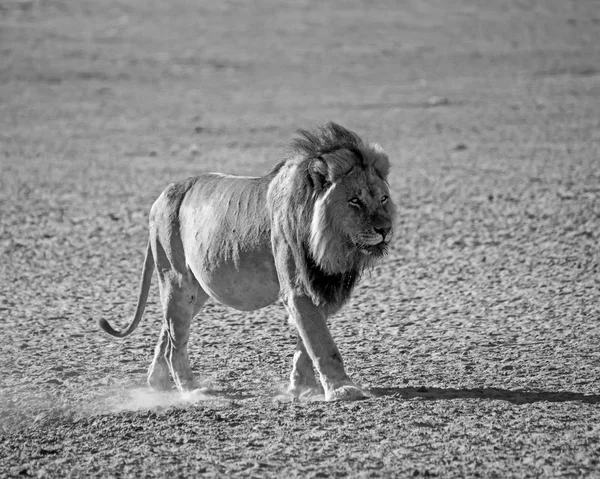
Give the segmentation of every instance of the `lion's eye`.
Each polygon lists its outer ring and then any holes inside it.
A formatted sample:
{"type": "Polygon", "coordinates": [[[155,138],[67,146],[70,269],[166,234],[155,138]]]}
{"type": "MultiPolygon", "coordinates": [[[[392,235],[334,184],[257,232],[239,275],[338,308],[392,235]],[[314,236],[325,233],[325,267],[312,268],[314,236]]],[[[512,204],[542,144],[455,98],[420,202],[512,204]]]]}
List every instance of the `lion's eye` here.
{"type": "Polygon", "coordinates": [[[381,203],[384,204],[386,204],[388,201],[389,197],[387,195],[383,195],[381,199],[381,203]]]}
{"type": "Polygon", "coordinates": [[[360,201],[358,197],[354,197],[350,199],[349,202],[352,206],[360,206],[360,201]]]}

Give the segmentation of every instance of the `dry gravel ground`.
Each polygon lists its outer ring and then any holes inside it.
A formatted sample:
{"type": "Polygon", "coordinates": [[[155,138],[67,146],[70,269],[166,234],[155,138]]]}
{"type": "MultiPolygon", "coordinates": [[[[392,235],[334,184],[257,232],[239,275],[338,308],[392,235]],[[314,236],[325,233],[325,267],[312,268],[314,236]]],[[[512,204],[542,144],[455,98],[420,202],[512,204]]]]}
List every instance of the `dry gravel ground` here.
{"type": "Polygon", "coordinates": [[[110,0],[2,0],[0,10],[0,476],[107,476],[378,477],[382,476],[509,477],[600,477],[600,10],[597,0],[420,1],[233,2],[110,0]],[[393,161],[391,181],[401,217],[390,256],[359,286],[354,299],[330,323],[352,377],[374,396],[356,403],[293,402],[281,394],[289,372],[294,340],[281,304],[253,313],[241,313],[210,302],[193,326],[191,352],[195,372],[216,393],[196,401],[146,390],[144,381],[161,320],[156,284],[142,325],[132,337],[119,341],[98,331],[100,317],[122,326],[133,312],[146,241],[148,208],[169,182],[206,171],[263,174],[279,159],[296,128],[334,119],[385,146],[393,161]]]}

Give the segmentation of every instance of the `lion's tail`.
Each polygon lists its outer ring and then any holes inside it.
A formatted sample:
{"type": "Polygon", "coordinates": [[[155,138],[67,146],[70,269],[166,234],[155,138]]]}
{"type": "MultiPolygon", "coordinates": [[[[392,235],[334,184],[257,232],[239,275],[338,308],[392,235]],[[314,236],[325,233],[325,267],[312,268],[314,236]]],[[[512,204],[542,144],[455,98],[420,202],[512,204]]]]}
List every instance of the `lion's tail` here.
{"type": "Polygon", "coordinates": [[[149,241],[147,248],[140,286],[140,291],[134,317],[127,327],[121,331],[117,331],[111,326],[107,320],[103,319],[99,319],[99,325],[102,330],[111,335],[117,337],[125,337],[132,333],[137,327],[142,318],[145,308],[155,264],[149,241]]]}

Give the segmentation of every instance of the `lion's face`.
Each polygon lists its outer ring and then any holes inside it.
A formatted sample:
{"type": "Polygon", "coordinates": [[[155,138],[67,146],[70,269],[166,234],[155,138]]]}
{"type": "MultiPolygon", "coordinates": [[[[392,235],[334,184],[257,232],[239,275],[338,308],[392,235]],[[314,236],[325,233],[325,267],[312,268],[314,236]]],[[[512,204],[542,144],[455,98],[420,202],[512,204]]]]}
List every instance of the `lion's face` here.
{"type": "MultiPolygon", "coordinates": [[[[358,161],[355,155],[349,151],[328,159],[328,167],[339,165],[338,171],[329,171],[331,183],[325,185],[321,193],[315,202],[311,227],[311,251],[316,260],[327,273],[343,272],[353,268],[363,268],[372,264],[373,260],[386,254],[392,237],[395,208],[390,197],[389,187],[380,168],[376,168],[372,162],[367,163],[358,161]]],[[[372,148],[362,154],[381,155],[387,161],[387,157],[379,150],[372,148]]]]}
{"type": "Polygon", "coordinates": [[[363,254],[379,257],[384,255],[387,251],[389,243],[392,237],[392,217],[393,205],[389,197],[389,189],[386,183],[374,173],[362,170],[350,173],[346,180],[335,186],[335,195],[339,196],[338,201],[343,212],[337,211],[342,214],[339,219],[340,227],[356,250],[363,254]]]}

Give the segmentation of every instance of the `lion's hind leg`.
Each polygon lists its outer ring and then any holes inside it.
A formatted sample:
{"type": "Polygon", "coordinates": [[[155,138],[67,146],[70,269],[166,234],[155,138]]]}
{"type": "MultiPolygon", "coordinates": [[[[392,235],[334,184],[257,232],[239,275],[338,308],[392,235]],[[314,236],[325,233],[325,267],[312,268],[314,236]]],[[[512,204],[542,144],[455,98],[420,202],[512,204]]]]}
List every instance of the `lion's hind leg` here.
{"type": "MultiPolygon", "coordinates": [[[[189,331],[192,320],[209,296],[201,287],[187,265],[185,255],[179,234],[175,234],[171,223],[163,219],[162,225],[151,229],[151,245],[159,281],[159,290],[163,313],[163,322],[153,361],[148,372],[148,384],[155,389],[170,389],[169,374],[179,391],[197,389],[197,383],[191,370],[188,352],[189,331]]],[[[164,211],[158,210],[157,217],[164,216],[164,211]]],[[[161,225],[157,218],[153,225],[161,225]]]]}
{"type": "Polygon", "coordinates": [[[170,388],[169,374],[179,391],[188,391],[199,387],[190,366],[188,350],[189,331],[192,320],[206,301],[208,296],[192,277],[192,282],[196,284],[181,284],[180,280],[174,281],[168,278],[161,279],[161,298],[163,305],[163,314],[164,318],[153,361],[148,372],[148,384],[155,389],[162,390],[170,388]]]}
{"type": "Polygon", "coordinates": [[[155,348],[154,358],[149,368],[147,379],[148,385],[154,389],[159,391],[171,389],[171,386],[169,367],[166,358],[167,343],[168,337],[166,324],[164,321],[160,333],[158,342],[155,348]]]}

